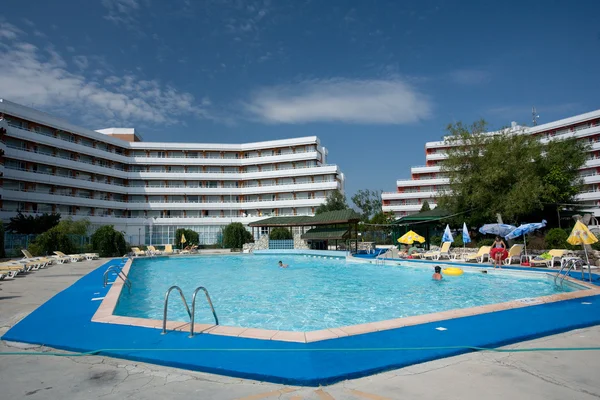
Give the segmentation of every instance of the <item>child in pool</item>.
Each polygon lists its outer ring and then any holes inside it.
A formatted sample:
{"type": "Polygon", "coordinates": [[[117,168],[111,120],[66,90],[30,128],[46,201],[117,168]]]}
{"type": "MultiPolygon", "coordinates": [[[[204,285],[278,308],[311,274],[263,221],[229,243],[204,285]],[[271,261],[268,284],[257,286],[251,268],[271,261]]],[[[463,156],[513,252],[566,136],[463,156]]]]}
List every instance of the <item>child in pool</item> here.
{"type": "Polygon", "coordinates": [[[282,261],[279,261],[278,266],[281,268],[286,268],[290,265],[286,264],[283,264],[282,261]]]}
{"type": "Polygon", "coordinates": [[[435,266],[434,269],[434,274],[432,275],[432,279],[435,280],[439,281],[443,279],[443,277],[441,273],[441,267],[439,266],[435,266]]]}

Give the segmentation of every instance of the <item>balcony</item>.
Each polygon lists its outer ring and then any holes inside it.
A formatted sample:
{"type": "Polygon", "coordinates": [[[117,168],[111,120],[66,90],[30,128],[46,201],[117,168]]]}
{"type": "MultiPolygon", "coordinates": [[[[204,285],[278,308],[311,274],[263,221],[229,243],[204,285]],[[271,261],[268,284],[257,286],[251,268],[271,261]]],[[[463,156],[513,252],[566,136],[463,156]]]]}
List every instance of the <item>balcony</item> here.
{"type": "Polygon", "coordinates": [[[389,193],[382,193],[382,200],[392,200],[415,199],[429,199],[438,197],[442,195],[442,192],[436,191],[423,191],[419,192],[407,192],[399,193],[395,192],[389,193]]]}
{"type": "Polygon", "coordinates": [[[245,195],[275,193],[288,193],[308,191],[325,191],[338,189],[339,185],[337,181],[328,181],[326,182],[320,182],[300,184],[270,185],[247,187],[219,187],[215,188],[207,187],[168,187],[164,185],[153,185],[145,187],[127,187],[127,193],[132,194],[176,194],[199,195],[245,195]]]}
{"type": "Polygon", "coordinates": [[[224,201],[192,202],[166,202],[150,201],[149,203],[144,201],[126,203],[127,210],[238,210],[274,209],[283,208],[317,207],[326,201],[325,197],[321,198],[286,200],[270,200],[231,202],[224,201]]]}
{"type": "Polygon", "coordinates": [[[426,154],[426,160],[432,160],[430,161],[439,160],[444,160],[448,158],[448,155],[444,152],[438,152],[436,153],[430,154],[426,154]]]}
{"type": "Polygon", "coordinates": [[[81,179],[50,174],[39,171],[35,172],[17,169],[6,168],[4,174],[4,179],[9,179],[53,185],[78,188],[90,190],[103,191],[110,193],[126,194],[128,192],[128,188],[114,183],[110,184],[81,179]]]}
{"type": "Polygon", "coordinates": [[[449,178],[435,178],[431,179],[422,179],[398,180],[396,183],[398,187],[429,186],[438,185],[445,185],[449,184],[449,178]]]}
{"type": "Polygon", "coordinates": [[[441,172],[441,167],[440,165],[432,166],[428,166],[422,165],[424,166],[419,166],[411,167],[411,174],[435,173],[437,173],[441,172]]]}
{"type": "MultiPolygon", "coordinates": [[[[408,205],[395,205],[383,206],[382,209],[385,212],[390,212],[409,211],[413,212],[415,211],[417,212],[421,210],[422,204],[412,204],[408,205]]],[[[438,205],[435,203],[431,203],[429,204],[432,209],[436,207],[438,205]]]]}
{"type": "Polygon", "coordinates": [[[318,154],[315,150],[314,152],[301,152],[269,156],[241,158],[214,158],[192,157],[144,157],[136,156],[130,158],[129,163],[135,164],[158,165],[179,165],[236,166],[244,166],[264,164],[274,163],[293,162],[318,160],[318,154]]]}

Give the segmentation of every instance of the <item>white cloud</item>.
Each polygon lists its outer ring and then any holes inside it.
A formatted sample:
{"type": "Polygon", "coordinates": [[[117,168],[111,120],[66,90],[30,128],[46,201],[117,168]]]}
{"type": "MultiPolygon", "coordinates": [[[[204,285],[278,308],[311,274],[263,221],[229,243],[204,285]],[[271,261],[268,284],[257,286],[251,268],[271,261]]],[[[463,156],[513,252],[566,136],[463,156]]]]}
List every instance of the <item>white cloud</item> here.
{"type": "MultiPolygon", "coordinates": [[[[103,124],[126,124],[132,122],[167,124],[177,123],[179,118],[185,116],[209,117],[208,113],[198,101],[190,93],[182,92],[168,85],[164,85],[155,80],[144,80],[132,75],[118,77],[116,72],[102,78],[103,84],[83,74],[70,71],[65,59],[51,46],[42,49],[30,43],[20,41],[16,36],[9,36],[7,40],[0,40],[0,97],[24,104],[32,104],[48,111],[54,111],[78,117],[86,121],[95,121],[103,124]]],[[[97,57],[75,56],[72,61],[82,68],[97,57]]],[[[105,73],[110,70],[104,68],[105,73]]]]}
{"type": "Polygon", "coordinates": [[[491,76],[489,72],[483,70],[473,69],[461,69],[450,72],[450,78],[456,83],[464,85],[476,85],[488,82],[491,76]]]}
{"type": "Polygon", "coordinates": [[[431,104],[425,96],[400,79],[386,80],[364,80],[330,79],[328,80],[311,80],[292,85],[276,86],[259,90],[245,105],[245,109],[253,117],[268,123],[287,123],[334,122],[369,124],[401,124],[412,123],[427,118],[431,112],[431,104]]]}
{"type": "Polygon", "coordinates": [[[135,23],[135,15],[140,7],[138,0],[102,0],[102,4],[107,10],[107,14],[104,18],[114,23],[119,24],[131,25],[135,23]]]}
{"type": "Polygon", "coordinates": [[[15,39],[22,31],[15,26],[7,22],[0,21],[0,40],[3,39],[15,39]]]}

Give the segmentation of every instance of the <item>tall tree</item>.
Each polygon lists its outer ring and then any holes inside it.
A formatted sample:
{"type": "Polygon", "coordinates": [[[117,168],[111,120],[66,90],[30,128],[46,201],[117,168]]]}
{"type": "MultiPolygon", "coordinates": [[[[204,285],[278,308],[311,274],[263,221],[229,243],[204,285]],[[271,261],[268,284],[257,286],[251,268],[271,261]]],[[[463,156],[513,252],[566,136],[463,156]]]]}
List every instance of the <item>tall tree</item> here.
{"type": "Polygon", "coordinates": [[[355,194],[351,199],[357,208],[361,210],[361,214],[363,221],[367,221],[374,215],[382,211],[381,191],[379,191],[364,189],[366,190],[358,190],[355,194]]]}
{"type": "Polygon", "coordinates": [[[430,206],[427,200],[425,200],[422,205],[420,212],[429,211],[431,210],[430,206]]]}
{"type": "Polygon", "coordinates": [[[60,220],[60,214],[48,214],[46,213],[34,216],[30,215],[25,216],[19,211],[15,217],[11,217],[9,222],[6,227],[6,230],[13,233],[22,234],[41,234],[56,226],[60,220]]]}
{"type": "Polygon", "coordinates": [[[440,198],[439,205],[453,212],[469,211],[465,218],[472,226],[496,220],[496,213],[501,214],[506,222],[520,223],[526,218],[532,219],[548,215],[548,207],[554,210],[550,215],[555,215],[556,203],[572,203],[581,183],[577,170],[584,164],[586,146],[575,139],[555,140],[544,144],[534,135],[525,135],[509,130],[503,130],[495,134],[485,133],[486,122],[482,120],[468,126],[461,123],[450,124],[447,129],[449,135],[446,139],[448,157],[442,166],[442,170],[449,176],[451,190],[440,198]]]}
{"type": "Polygon", "coordinates": [[[321,204],[316,210],[315,214],[320,214],[326,212],[340,210],[345,210],[349,208],[347,204],[345,195],[344,195],[338,190],[334,190],[336,191],[331,192],[327,199],[325,203],[321,204]]]}

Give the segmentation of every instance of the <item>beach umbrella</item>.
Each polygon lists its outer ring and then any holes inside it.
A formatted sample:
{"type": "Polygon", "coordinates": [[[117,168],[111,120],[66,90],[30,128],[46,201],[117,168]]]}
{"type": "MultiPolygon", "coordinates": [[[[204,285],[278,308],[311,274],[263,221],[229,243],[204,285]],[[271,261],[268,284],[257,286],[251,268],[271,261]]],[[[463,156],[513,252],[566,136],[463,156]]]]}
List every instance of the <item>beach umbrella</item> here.
{"type": "Polygon", "coordinates": [[[496,224],[486,224],[482,226],[479,230],[480,233],[500,236],[504,236],[517,228],[514,225],[494,223],[496,224]]]}
{"type": "Polygon", "coordinates": [[[469,234],[468,229],[465,222],[463,224],[462,236],[463,240],[463,248],[464,248],[466,244],[471,242],[471,240],[469,234]]]}
{"type": "Polygon", "coordinates": [[[454,240],[448,224],[447,224],[442,237],[442,243],[447,242],[453,242],[454,240]]]}
{"type": "MultiPolygon", "coordinates": [[[[572,231],[567,240],[567,242],[573,245],[582,245],[586,256],[586,260],[588,265],[588,274],[589,280],[591,283],[591,268],[585,244],[589,245],[598,242],[598,240],[595,235],[591,232],[587,226],[580,221],[577,221],[572,231]]],[[[582,270],[582,278],[583,276],[583,268],[582,270]]]]}
{"type": "Polygon", "coordinates": [[[186,243],[187,240],[186,239],[184,234],[182,233],[180,241],[181,246],[179,247],[183,248],[183,244],[186,243]]]}
{"type": "Polygon", "coordinates": [[[527,257],[526,242],[526,235],[538,229],[540,229],[546,226],[546,220],[544,220],[540,223],[535,223],[523,224],[516,228],[512,231],[505,235],[505,239],[509,240],[514,239],[522,235],[524,239],[524,244],[525,254],[527,257]]]}
{"type": "Polygon", "coordinates": [[[398,242],[404,244],[412,244],[415,242],[423,243],[425,242],[425,238],[424,238],[413,231],[411,230],[398,239],[398,242]]]}

